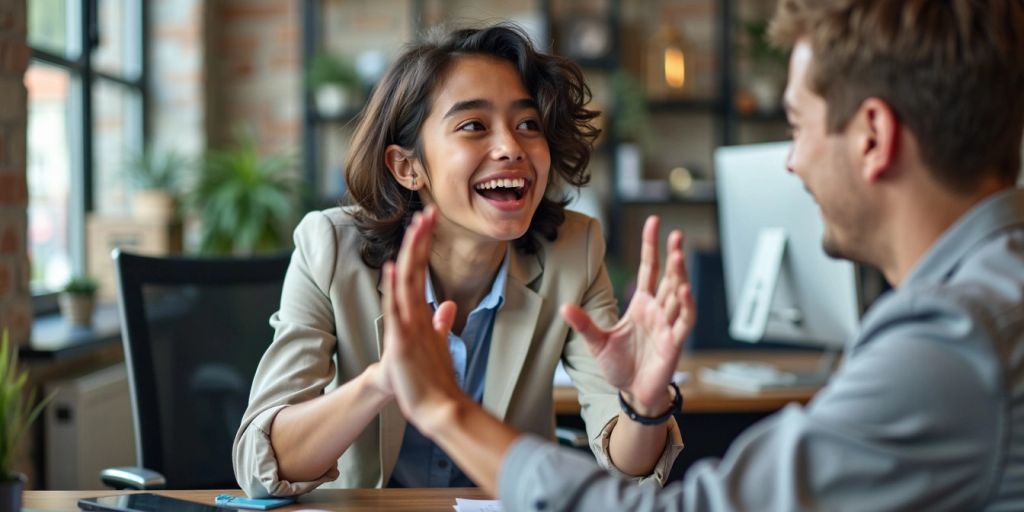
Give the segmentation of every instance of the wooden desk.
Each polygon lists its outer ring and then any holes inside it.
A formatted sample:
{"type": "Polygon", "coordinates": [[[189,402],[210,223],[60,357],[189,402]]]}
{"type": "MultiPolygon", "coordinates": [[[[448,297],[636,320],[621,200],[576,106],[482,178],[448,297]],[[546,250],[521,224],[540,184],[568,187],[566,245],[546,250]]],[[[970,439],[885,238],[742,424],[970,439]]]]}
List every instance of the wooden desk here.
{"type": "MultiPolygon", "coordinates": [[[[791,402],[807,403],[820,388],[805,388],[752,393],[717,386],[701,382],[699,374],[700,367],[714,366],[725,361],[762,361],[787,370],[811,370],[817,367],[822,353],[810,351],[705,351],[681,354],[678,370],[688,372],[688,379],[680,388],[685,398],[683,411],[687,413],[764,413],[776,411],[791,402]]],[[[579,414],[579,405],[576,390],[571,386],[557,386],[554,391],[556,414],[579,414]]]]}
{"type": "MultiPolygon", "coordinates": [[[[290,506],[272,509],[276,511],[291,511],[303,509],[314,509],[349,512],[392,511],[423,511],[452,512],[456,498],[479,499],[489,499],[479,488],[446,488],[441,489],[361,489],[341,490],[325,489],[315,491],[302,497],[300,502],[290,506]]],[[[96,490],[92,491],[25,491],[23,497],[23,508],[28,509],[55,511],[78,511],[77,501],[82,498],[131,493],[123,491],[96,490]]],[[[157,491],[163,495],[213,505],[215,496],[221,494],[243,495],[238,489],[226,490],[157,491]]]]}

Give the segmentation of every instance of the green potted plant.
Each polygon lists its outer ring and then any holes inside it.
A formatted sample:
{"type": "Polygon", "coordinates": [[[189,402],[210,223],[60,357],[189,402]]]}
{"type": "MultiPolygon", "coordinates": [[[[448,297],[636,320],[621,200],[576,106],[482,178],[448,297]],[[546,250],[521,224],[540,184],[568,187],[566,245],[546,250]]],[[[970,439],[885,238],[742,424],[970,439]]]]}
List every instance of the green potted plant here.
{"type": "Polygon", "coordinates": [[[189,167],[189,160],[173,150],[161,150],[151,147],[147,147],[136,154],[131,156],[126,164],[125,173],[130,182],[135,186],[136,190],[133,200],[134,213],[141,217],[165,220],[173,218],[177,215],[177,205],[185,175],[189,167]]]}
{"type": "Polygon", "coordinates": [[[75,276],[64,287],[58,299],[61,312],[66,321],[75,326],[91,326],[95,300],[95,295],[99,285],[96,280],[87,276],[75,276]]]}
{"type": "Polygon", "coordinates": [[[297,177],[294,159],[283,155],[262,156],[252,135],[242,135],[237,147],[230,150],[209,151],[204,160],[203,170],[189,198],[190,207],[195,211],[201,225],[200,252],[211,254],[249,254],[282,250],[288,248],[301,193],[301,183],[297,177]]]}
{"type": "Polygon", "coordinates": [[[788,53],[772,44],[768,36],[769,24],[768,19],[757,19],[742,23],[746,39],[744,50],[750,65],[748,84],[749,91],[754,100],[756,108],[764,112],[772,112],[779,109],[782,92],[785,80],[788,61],[788,53]]]}
{"type": "Polygon", "coordinates": [[[0,435],[0,510],[21,511],[22,493],[25,477],[14,470],[18,447],[22,438],[52,396],[48,397],[33,405],[35,395],[34,390],[29,390],[25,397],[25,388],[27,381],[27,374],[17,372],[17,349],[10,346],[8,333],[5,328],[0,341],[0,427],[2,431],[0,435]]]}
{"type": "Polygon", "coordinates": [[[362,83],[355,67],[348,59],[323,51],[314,55],[309,64],[306,75],[306,83],[309,90],[313,95],[317,110],[322,116],[337,116],[359,104],[362,100],[361,90],[362,83]]]}

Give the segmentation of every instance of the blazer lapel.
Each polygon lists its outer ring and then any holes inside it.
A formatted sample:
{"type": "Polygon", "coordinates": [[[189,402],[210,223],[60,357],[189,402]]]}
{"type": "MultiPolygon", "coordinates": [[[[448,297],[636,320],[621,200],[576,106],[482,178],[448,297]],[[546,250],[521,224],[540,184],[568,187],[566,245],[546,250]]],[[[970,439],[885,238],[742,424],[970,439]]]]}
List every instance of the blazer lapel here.
{"type": "Polygon", "coordinates": [[[511,259],[505,293],[505,301],[495,318],[488,358],[483,399],[484,407],[499,418],[505,418],[515,388],[534,337],[536,326],[543,303],[543,298],[528,287],[543,272],[538,255],[523,254],[513,248],[509,252],[511,259]]]}
{"type": "MultiPolygon", "coordinates": [[[[379,487],[386,487],[398,458],[406,426],[406,421],[396,401],[392,401],[381,410],[379,417],[380,431],[379,435],[380,443],[380,458],[381,480],[379,487]]],[[[375,319],[378,354],[378,362],[383,351],[383,339],[384,329],[383,314],[375,319]]],[[[383,283],[379,283],[378,290],[380,289],[383,283]]]]}

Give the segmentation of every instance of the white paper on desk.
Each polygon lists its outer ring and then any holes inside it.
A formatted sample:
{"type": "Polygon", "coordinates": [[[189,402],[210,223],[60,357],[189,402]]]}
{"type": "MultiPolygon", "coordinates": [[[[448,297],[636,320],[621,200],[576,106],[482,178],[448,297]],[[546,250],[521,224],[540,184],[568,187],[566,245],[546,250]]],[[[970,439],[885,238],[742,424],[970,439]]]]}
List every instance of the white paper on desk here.
{"type": "Polygon", "coordinates": [[[456,498],[456,505],[453,506],[456,512],[502,512],[503,510],[501,503],[497,500],[481,500],[456,498]]]}
{"type": "MultiPolygon", "coordinates": [[[[559,362],[554,373],[553,384],[556,386],[568,386],[572,385],[571,378],[564,368],[561,362],[559,362]]],[[[672,377],[672,381],[678,385],[682,385],[688,380],[689,376],[688,372],[680,371],[675,371],[672,377]]]]}

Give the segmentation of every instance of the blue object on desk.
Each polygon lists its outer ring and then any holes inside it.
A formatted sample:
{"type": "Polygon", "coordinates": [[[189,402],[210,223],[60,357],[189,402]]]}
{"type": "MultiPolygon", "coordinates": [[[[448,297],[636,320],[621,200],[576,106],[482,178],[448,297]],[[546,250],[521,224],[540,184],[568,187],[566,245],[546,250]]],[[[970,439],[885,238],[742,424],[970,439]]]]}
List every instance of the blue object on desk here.
{"type": "Polygon", "coordinates": [[[216,505],[228,505],[238,508],[260,510],[266,510],[292,504],[297,500],[292,497],[259,499],[228,495],[218,495],[215,499],[216,505]]]}

